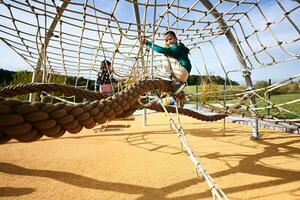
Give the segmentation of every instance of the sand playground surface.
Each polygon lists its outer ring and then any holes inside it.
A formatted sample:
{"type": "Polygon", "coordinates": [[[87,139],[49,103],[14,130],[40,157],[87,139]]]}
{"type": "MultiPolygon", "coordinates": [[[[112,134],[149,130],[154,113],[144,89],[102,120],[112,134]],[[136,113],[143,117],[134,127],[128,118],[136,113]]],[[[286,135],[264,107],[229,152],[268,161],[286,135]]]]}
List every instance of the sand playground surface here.
{"type": "MultiPolygon", "coordinates": [[[[33,143],[21,143],[14,140],[0,146],[0,199],[88,199],[119,199],[150,200],[161,199],[180,200],[213,199],[205,179],[197,177],[196,171],[193,164],[186,153],[180,150],[180,143],[175,131],[171,130],[166,117],[163,113],[147,114],[148,125],[143,127],[141,116],[135,116],[135,121],[111,121],[105,131],[101,131],[99,124],[95,129],[84,129],[78,134],[65,133],[64,137],[56,138],[50,138],[44,137],[33,143]],[[130,128],[125,127],[129,122],[130,128]]],[[[300,199],[300,135],[284,133],[266,129],[260,129],[262,139],[255,141],[250,139],[251,128],[244,125],[227,123],[225,137],[222,132],[223,120],[211,123],[199,121],[188,117],[181,116],[182,125],[194,152],[201,164],[216,183],[226,194],[229,199],[237,200],[241,199],[288,200],[300,199]]]]}

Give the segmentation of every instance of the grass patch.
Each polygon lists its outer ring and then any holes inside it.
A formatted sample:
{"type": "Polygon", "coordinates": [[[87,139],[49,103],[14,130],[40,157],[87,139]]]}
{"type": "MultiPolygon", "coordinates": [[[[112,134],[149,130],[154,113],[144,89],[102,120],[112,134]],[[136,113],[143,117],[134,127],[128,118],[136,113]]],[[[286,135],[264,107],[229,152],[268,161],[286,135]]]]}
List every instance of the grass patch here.
{"type": "MultiPolygon", "coordinates": [[[[300,115],[300,102],[280,106],[283,108],[296,114],[289,113],[283,110],[275,109],[277,108],[266,109],[258,111],[259,116],[263,116],[270,115],[275,116],[278,118],[282,118],[293,119],[300,115]]],[[[223,104],[223,99],[222,97],[224,93],[224,85],[216,85],[218,86],[211,87],[212,91],[205,91],[205,97],[201,92],[201,87],[198,88],[198,93],[200,93],[198,97],[198,102],[201,104],[205,103],[206,104],[223,104]],[[221,98],[215,98],[219,96],[221,98]]],[[[295,100],[300,100],[300,91],[296,90],[298,91],[292,93],[286,94],[277,94],[271,95],[270,101],[272,102],[274,106],[295,100]]],[[[227,91],[227,95],[239,93],[244,91],[244,88],[241,86],[230,86],[227,91]]],[[[267,107],[268,103],[263,100],[259,98],[256,98],[258,108],[263,107],[267,107]]],[[[186,92],[195,94],[197,91],[196,86],[187,86],[185,89],[186,92]]],[[[238,97],[233,99],[227,99],[225,104],[234,104],[238,102],[238,97]]],[[[244,114],[249,116],[251,112],[244,110],[240,110],[237,114],[244,114]]],[[[195,102],[198,96],[192,95],[188,97],[191,102],[195,102]]],[[[250,103],[249,100],[245,103],[246,107],[250,103]]],[[[268,98],[263,96],[264,100],[268,98]]]]}

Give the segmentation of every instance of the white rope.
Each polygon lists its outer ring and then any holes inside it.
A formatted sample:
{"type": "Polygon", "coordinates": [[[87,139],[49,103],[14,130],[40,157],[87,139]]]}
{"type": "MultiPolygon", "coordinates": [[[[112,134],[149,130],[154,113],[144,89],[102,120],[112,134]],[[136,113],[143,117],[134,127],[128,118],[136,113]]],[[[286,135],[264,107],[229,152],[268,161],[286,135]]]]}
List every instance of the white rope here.
{"type": "MultiPolygon", "coordinates": [[[[298,48],[300,39],[299,34],[300,30],[295,17],[300,13],[300,4],[289,4],[285,1],[274,0],[269,3],[277,8],[276,19],[269,15],[271,10],[265,6],[263,1],[233,0],[220,0],[212,1],[212,8],[206,10],[202,0],[188,1],[173,0],[157,1],[138,1],[128,0],[107,2],[110,7],[102,8],[97,1],[73,1],[65,8],[57,26],[51,31],[42,26],[44,18],[51,22],[59,12],[58,1],[33,0],[29,1],[7,0],[0,0],[0,5],[3,11],[0,15],[0,19],[6,23],[0,23],[0,39],[19,55],[34,69],[37,64],[42,48],[43,32],[53,31],[55,37],[51,37],[44,60],[46,61],[48,74],[60,74],[66,76],[82,76],[89,79],[96,76],[97,67],[103,59],[112,61],[114,75],[123,78],[131,78],[142,79],[149,75],[148,71],[154,70],[153,66],[159,66],[161,62],[161,57],[151,54],[147,50],[140,54],[141,47],[138,41],[137,27],[141,26],[143,34],[151,35],[153,43],[162,40],[162,32],[166,30],[172,30],[177,33],[178,39],[191,49],[191,55],[200,52],[197,56],[202,58],[204,66],[201,66],[207,74],[211,72],[216,72],[215,67],[206,56],[213,52],[217,57],[217,63],[221,66],[223,73],[227,74],[233,66],[227,66],[221,51],[218,47],[217,40],[229,30],[233,33],[249,72],[262,68],[269,68],[279,64],[300,60],[299,53],[294,50],[298,48]],[[139,24],[130,18],[123,18],[119,13],[124,5],[136,5],[143,8],[143,23],[139,24]],[[282,39],[275,26],[288,26],[292,30],[287,30],[290,36],[282,39]],[[272,41],[265,42],[263,34],[269,34],[272,41]],[[22,15],[31,16],[31,20],[23,20],[22,15]],[[145,68],[140,66],[142,58],[145,58],[145,68]],[[262,19],[259,28],[257,17],[262,19]],[[276,51],[284,56],[276,57],[276,51]],[[219,20],[223,20],[225,25],[220,25],[219,20]]],[[[268,87],[251,91],[258,97],[257,93],[263,91],[266,95],[259,98],[262,103],[268,102],[272,105],[276,105],[266,98],[267,93],[291,84],[291,79],[283,82],[276,83],[268,87]]],[[[248,92],[235,91],[231,85],[225,90],[231,92],[225,96],[235,98],[240,97],[248,92]]],[[[288,112],[283,109],[294,112],[290,109],[285,108],[286,103],[296,105],[298,100],[285,101],[278,108],[279,112],[288,112]]],[[[220,96],[221,90],[205,92],[209,97],[220,96]]],[[[200,74],[201,68],[193,64],[194,69],[200,74]]],[[[256,109],[257,113],[269,108],[264,107],[256,109]]],[[[189,94],[197,95],[201,94],[188,91],[189,94]]],[[[198,62],[192,58],[194,63],[198,62]]],[[[209,81],[213,83],[210,76],[209,81]]]]}
{"type": "Polygon", "coordinates": [[[167,117],[172,128],[174,128],[182,146],[187,152],[198,173],[198,175],[202,176],[206,181],[211,191],[213,198],[213,199],[224,200],[228,200],[227,196],[225,194],[217,185],[212,178],[206,171],[198,160],[194,154],[186,136],[180,122],[179,117],[178,111],[178,107],[176,104],[176,110],[178,122],[178,127],[172,118],[170,116],[161,99],[157,97],[156,96],[156,101],[161,105],[164,110],[167,117]]]}

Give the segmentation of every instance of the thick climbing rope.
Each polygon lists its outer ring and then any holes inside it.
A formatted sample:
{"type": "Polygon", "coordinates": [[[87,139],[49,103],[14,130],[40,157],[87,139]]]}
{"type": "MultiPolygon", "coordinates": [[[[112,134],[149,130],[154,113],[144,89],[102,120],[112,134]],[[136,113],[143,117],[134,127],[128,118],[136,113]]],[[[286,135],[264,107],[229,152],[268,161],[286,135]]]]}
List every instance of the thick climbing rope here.
{"type": "MultiPolygon", "coordinates": [[[[137,39],[137,31],[149,35],[156,33],[155,41],[161,40],[160,34],[167,30],[174,30],[178,37],[190,50],[194,52],[199,50],[202,58],[209,52],[214,53],[220,66],[226,75],[231,71],[218,54],[218,45],[215,39],[222,36],[228,29],[232,32],[242,52],[243,58],[249,70],[253,70],[265,67],[269,67],[299,59],[300,55],[293,47],[298,43],[300,30],[295,18],[299,13],[299,3],[279,0],[270,1],[270,5],[277,8],[277,14],[275,18],[268,14],[273,10],[264,6],[263,1],[227,1],[217,0],[212,3],[213,9],[203,9],[203,1],[199,0],[186,3],[172,0],[154,2],[148,1],[141,2],[129,0],[123,2],[116,0],[110,2],[110,6],[105,9],[97,5],[95,1],[69,2],[67,7],[60,6],[58,1],[42,1],[34,0],[30,1],[2,0],[0,4],[2,8],[1,19],[10,23],[0,24],[1,40],[18,54],[34,69],[41,60],[43,41],[52,41],[46,43],[47,49],[45,58],[47,62],[48,73],[61,74],[68,76],[75,76],[78,80],[78,75],[86,77],[96,76],[95,69],[103,59],[111,60],[113,64],[113,73],[121,77],[139,77],[141,71],[144,77],[150,67],[149,60],[145,62],[146,67],[141,70],[138,59],[144,55],[140,53],[137,39]],[[119,12],[124,4],[144,8],[144,22],[137,22],[119,16],[119,12]],[[284,37],[277,31],[277,27],[290,27],[288,37],[284,37]],[[59,23],[55,28],[47,27],[44,20],[49,21],[59,19],[59,23]],[[46,32],[51,33],[51,38],[43,38],[46,32]],[[30,21],[22,19],[24,15],[31,16],[30,21]],[[216,14],[214,9],[221,9],[222,13],[216,14]],[[154,9],[157,9],[157,15],[152,18],[154,9]],[[218,23],[223,19],[226,27],[218,23]],[[268,35],[270,39],[266,40],[264,35],[268,35]],[[262,23],[257,23],[258,16],[262,23]],[[283,55],[278,57],[276,52],[283,55]],[[211,18],[214,14],[218,17],[211,18]],[[142,27],[138,31],[137,27],[142,27]]],[[[277,105],[279,112],[287,112],[299,117],[299,113],[294,113],[290,108],[288,112],[285,105],[292,103],[296,105],[298,101],[290,101],[284,104],[277,105]]],[[[258,97],[263,101],[275,106],[275,102],[269,100],[265,97],[259,97],[257,92],[254,97],[258,97]]],[[[251,112],[259,112],[270,108],[265,106],[260,108],[251,108],[251,112]]],[[[202,61],[207,75],[210,70],[208,61],[202,61]]],[[[153,62],[160,62],[160,58],[155,56],[153,62]]],[[[199,71],[195,64],[193,68],[199,71]]],[[[283,83],[277,87],[284,87],[283,83]]]]}
{"type": "MultiPolygon", "coordinates": [[[[134,110],[138,108],[137,104],[138,98],[147,92],[159,90],[165,92],[175,92],[171,82],[160,80],[146,80],[139,81],[122,91],[112,96],[107,96],[101,93],[87,91],[64,85],[52,84],[33,84],[14,86],[10,86],[0,89],[0,97],[10,97],[39,91],[54,92],[60,91],[70,95],[74,95],[81,98],[95,101],[77,104],[55,103],[57,104],[37,103],[30,103],[12,99],[0,98],[0,143],[4,143],[13,138],[23,142],[29,142],[37,140],[44,135],[51,137],[60,137],[67,131],[71,133],[77,133],[81,131],[83,127],[90,129],[94,127],[96,123],[100,124],[104,123],[108,120],[113,120],[119,116],[131,115],[134,110]]],[[[224,118],[224,114],[209,116],[205,116],[193,111],[184,109],[179,109],[180,113],[199,119],[207,121],[213,121],[224,118]]],[[[157,106],[152,106],[153,109],[160,111],[161,109],[157,106]]],[[[173,108],[168,108],[170,112],[176,112],[173,108]]]]}
{"type": "Polygon", "coordinates": [[[32,83],[30,84],[26,84],[12,85],[4,87],[0,89],[0,96],[3,97],[11,97],[30,93],[43,91],[50,92],[61,92],[65,94],[66,95],[73,95],[79,98],[83,98],[91,100],[97,99],[95,100],[100,100],[105,98],[108,97],[106,94],[102,93],[85,90],[73,87],[67,85],[55,84],[54,83],[50,84],[36,83],[32,83]]]}
{"type": "MultiPolygon", "coordinates": [[[[222,114],[208,115],[201,114],[201,113],[186,109],[180,108],[178,108],[179,113],[184,115],[189,116],[196,119],[204,121],[216,121],[224,118],[227,115],[222,114]]],[[[164,112],[164,108],[159,104],[156,104],[154,103],[150,105],[147,108],[154,110],[158,112],[164,112]]],[[[176,113],[176,108],[174,107],[169,106],[165,106],[167,111],[171,113],[176,113]]]]}

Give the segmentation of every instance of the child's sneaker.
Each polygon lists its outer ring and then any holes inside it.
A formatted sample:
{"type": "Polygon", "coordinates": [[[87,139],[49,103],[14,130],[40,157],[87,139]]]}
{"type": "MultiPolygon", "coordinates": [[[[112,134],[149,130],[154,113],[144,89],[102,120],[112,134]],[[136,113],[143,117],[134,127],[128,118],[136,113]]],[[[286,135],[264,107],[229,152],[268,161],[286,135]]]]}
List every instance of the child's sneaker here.
{"type": "Polygon", "coordinates": [[[175,86],[174,93],[175,96],[178,94],[182,91],[183,91],[186,85],[185,83],[181,82],[176,82],[174,88],[175,86]]]}
{"type": "Polygon", "coordinates": [[[155,79],[161,80],[172,81],[172,76],[163,76],[155,75],[154,78],[155,79]]]}

